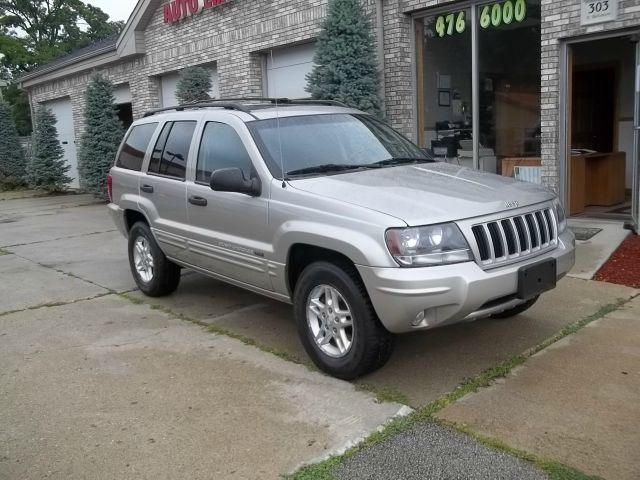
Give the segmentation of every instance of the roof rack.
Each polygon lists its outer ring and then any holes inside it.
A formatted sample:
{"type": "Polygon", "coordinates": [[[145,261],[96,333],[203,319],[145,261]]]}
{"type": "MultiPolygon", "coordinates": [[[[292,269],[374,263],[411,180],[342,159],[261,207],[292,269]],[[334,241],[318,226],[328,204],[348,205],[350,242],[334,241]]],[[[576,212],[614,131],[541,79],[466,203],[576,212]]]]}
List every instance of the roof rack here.
{"type": "Polygon", "coordinates": [[[144,118],[160,113],[168,111],[184,111],[188,109],[194,109],[214,107],[241,111],[250,115],[257,119],[251,112],[250,109],[238,103],[225,101],[209,101],[205,102],[202,102],[182,105],[162,108],[149,111],[144,114],[144,118]]]}
{"type": "Polygon", "coordinates": [[[348,107],[342,102],[331,100],[299,99],[279,98],[257,97],[240,97],[238,98],[228,98],[217,100],[212,100],[156,109],[149,111],[144,114],[144,118],[160,113],[168,111],[184,111],[188,109],[210,108],[215,107],[233,110],[241,111],[248,114],[257,119],[257,117],[251,113],[251,107],[246,103],[253,103],[257,102],[264,103],[269,103],[273,105],[285,105],[289,106],[296,105],[318,105],[348,107]]]}
{"type": "Polygon", "coordinates": [[[302,104],[315,105],[336,106],[349,108],[349,106],[340,101],[330,100],[303,99],[293,99],[288,101],[293,104],[302,104]]]}

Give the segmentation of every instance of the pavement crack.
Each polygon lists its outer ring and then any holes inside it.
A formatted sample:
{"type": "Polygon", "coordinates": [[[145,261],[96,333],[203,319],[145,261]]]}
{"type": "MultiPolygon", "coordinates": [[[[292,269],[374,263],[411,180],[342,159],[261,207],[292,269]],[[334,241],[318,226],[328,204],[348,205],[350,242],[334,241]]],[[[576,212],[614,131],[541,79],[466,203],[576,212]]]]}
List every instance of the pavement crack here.
{"type": "Polygon", "coordinates": [[[115,292],[107,291],[109,292],[103,292],[90,297],[87,297],[66,302],[52,302],[34,305],[20,309],[10,310],[11,311],[0,312],[0,318],[8,315],[41,309],[65,306],[87,301],[89,301],[111,295],[115,292]]]}
{"type": "Polygon", "coordinates": [[[74,235],[60,237],[51,239],[41,240],[33,242],[18,243],[18,244],[3,245],[2,247],[5,248],[28,246],[58,241],[85,237],[90,236],[116,232],[118,229],[108,229],[110,230],[99,231],[74,235]]]}
{"type": "Polygon", "coordinates": [[[135,345],[139,344],[154,337],[156,337],[164,333],[164,329],[145,336],[129,341],[121,343],[100,344],[92,343],[87,343],[68,346],[54,349],[42,350],[38,350],[23,354],[23,356],[28,356],[42,353],[59,352],[67,351],[77,349],[87,348],[88,347],[100,349],[109,348],[117,348],[135,345]]]}
{"type": "Polygon", "coordinates": [[[11,253],[17,257],[29,262],[30,262],[43,268],[49,269],[66,276],[72,278],[76,279],[89,284],[105,290],[111,294],[117,294],[118,292],[110,288],[97,283],[93,281],[79,276],[71,272],[65,271],[55,266],[51,265],[44,264],[26,257],[12,252],[11,253]]]}

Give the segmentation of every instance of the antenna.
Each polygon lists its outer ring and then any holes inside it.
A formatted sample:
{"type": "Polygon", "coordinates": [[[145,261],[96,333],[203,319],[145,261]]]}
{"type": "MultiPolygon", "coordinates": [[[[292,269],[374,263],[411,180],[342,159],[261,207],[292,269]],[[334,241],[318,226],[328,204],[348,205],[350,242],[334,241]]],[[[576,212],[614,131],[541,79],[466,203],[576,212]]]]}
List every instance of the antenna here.
{"type": "MultiPolygon", "coordinates": [[[[276,113],[277,129],[278,135],[280,163],[281,170],[282,176],[282,189],[286,188],[285,175],[284,162],[283,157],[282,142],[280,129],[280,125],[279,108],[278,101],[277,86],[274,84],[273,88],[274,92],[276,113]]],[[[270,54],[272,69],[274,66],[273,51],[274,50],[270,49],[270,54]]]]}

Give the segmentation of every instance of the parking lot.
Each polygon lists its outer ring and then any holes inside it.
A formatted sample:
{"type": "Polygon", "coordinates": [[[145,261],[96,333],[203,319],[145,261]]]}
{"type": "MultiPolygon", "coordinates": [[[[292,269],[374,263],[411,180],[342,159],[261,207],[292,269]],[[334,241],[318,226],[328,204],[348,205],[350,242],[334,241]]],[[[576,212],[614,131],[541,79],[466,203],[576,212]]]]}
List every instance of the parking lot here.
{"type": "Polygon", "coordinates": [[[109,220],[105,207],[82,195],[0,201],[0,426],[0,478],[150,478],[273,478],[298,466],[343,449],[404,410],[401,404],[375,400],[376,393],[419,408],[441,397],[468,378],[533,347],[570,324],[596,313],[603,307],[636,294],[633,289],[568,277],[526,314],[509,320],[487,320],[399,338],[394,356],[385,368],[352,384],[326,377],[313,369],[298,341],[290,307],[187,271],[176,294],[162,299],[149,299],[135,291],[126,256],[126,242],[109,220]]]}

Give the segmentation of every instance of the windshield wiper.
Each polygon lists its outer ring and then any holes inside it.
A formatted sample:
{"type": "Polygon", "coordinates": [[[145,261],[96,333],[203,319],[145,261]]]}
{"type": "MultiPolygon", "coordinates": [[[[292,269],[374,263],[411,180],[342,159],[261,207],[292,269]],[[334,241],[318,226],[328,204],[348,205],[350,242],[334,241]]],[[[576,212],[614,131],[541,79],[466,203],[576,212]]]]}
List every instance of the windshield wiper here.
{"type": "Polygon", "coordinates": [[[303,175],[321,173],[327,173],[361,169],[380,168],[382,165],[372,164],[324,164],[316,166],[304,168],[290,171],[285,174],[290,175],[303,175]]]}
{"type": "Polygon", "coordinates": [[[380,161],[375,163],[374,165],[383,166],[391,166],[408,164],[425,163],[434,163],[434,160],[428,158],[418,157],[396,157],[380,161]]]}

